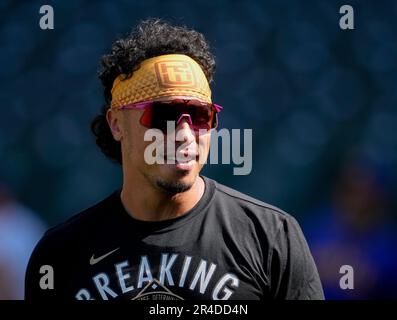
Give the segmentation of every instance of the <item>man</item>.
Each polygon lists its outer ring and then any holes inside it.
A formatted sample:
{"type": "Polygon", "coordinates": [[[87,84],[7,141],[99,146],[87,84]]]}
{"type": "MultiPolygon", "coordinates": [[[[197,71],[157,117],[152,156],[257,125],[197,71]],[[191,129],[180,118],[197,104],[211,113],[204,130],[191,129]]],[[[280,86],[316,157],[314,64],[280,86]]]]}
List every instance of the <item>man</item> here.
{"type": "Polygon", "coordinates": [[[121,164],[123,175],[123,184],[121,188],[99,203],[46,232],[31,257],[26,278],[26,299],[69,299],[88,300],[134,299],[141,300],[188,299],[192,300],[211,299],[215,300],[242,299],[323,299],[323,293],[317,270],[302,232],[294,218],[279,209],[235,191],[199,174],[208,155],[210,144],[211,129],[216,128],[220,107],[212,103],[209,85],[215,69],[215,61],[202,34],[157,20],[149,20],[141,23],[131,35],[114,43],[111,53],[103,57],[100,75],[104,88],[106,104],[102,113],[93,121],[92,128],[100,148],[109,158],[121,164]],[[165,134],[162,144],[173,140],[174,148],[165,147],[164,154],[156,154],[166,162],[148,162],[147,149],[153,141],[145,141],[147,130],[156,130],[165,134]],[[41,289],[50,283],[50,271],[46,274],[39,272],[42,265],[50,266],[54,276],[53,289],[41,289]],[[172,136],[168,130],[168,121],[174,121],[176,127],[172,136]]]}

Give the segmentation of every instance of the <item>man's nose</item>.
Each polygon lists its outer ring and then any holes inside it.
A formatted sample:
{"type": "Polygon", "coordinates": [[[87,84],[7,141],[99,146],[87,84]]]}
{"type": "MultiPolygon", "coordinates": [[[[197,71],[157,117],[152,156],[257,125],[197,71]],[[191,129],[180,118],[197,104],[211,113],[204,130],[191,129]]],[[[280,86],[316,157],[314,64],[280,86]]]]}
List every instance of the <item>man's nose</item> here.
{"type": "Polygon", "coordinates": [[[191,142],[195,141],[195,133],[193,128],[191,119],[189,115],[185,115],[187,116],[181,116],[177,123],[176,132],[177,140],[181,140],[184,142],[192,143],[191,142]]]}

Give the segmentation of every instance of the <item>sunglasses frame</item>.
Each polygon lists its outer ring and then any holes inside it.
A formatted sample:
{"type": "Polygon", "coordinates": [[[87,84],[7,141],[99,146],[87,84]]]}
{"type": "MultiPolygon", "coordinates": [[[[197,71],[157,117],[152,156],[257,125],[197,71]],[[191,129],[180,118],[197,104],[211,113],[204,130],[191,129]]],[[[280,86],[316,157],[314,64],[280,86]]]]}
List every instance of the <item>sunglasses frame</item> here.
{"type": "MultiPolygon", "coordinates": [[[[191,101],[197,102],[203,105],[209,106],[214,109],[215,113],[216,120],[215,121],[216,125],[210,129],[216,129],[218,125],[217,115],[223,108],[223,107],[217,104],[211,103],[205,103],[195,99],[175,99],[173,100],[165,100],[145,101],[131,104],[122,106],[117,108],[119,110],[124,110],[137,109],[144,110],[149,107],[151,107],[154,103],[158,103],[159,102],[173,104],[171,103],[176,103],[176,101],[183,101],[180,103],[186,104],[186,105],[191,101]]],[[[190,115],[186,114],[181,114],[180,118],[178,119],[177,124],[184,117],[188,116],[189,122],[189,123],[192,127],[193,125],[190,115]]],[[[144,113],[140,120],[141,125],[145,127],[150,128],[149,127],[142,123],[142,118],[144,117],[144,113]]]]}

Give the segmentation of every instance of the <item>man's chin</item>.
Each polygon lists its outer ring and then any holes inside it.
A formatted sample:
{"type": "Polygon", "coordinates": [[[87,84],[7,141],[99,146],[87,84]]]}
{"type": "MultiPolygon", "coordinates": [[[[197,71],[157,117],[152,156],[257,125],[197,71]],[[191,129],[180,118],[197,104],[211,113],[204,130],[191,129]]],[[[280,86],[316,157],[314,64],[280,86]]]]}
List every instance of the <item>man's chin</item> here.
{"type": "Polygon", "coordinates": [[[197,178],[200,168],[197,161],[193,160],[192,162],[179,163],[173,164],[162,164],[156,165],[156,168],[152,168],[151,173],[149,176],[151,181],[155,186],[168,194],[175,194],[185,192],[189,190],[194,184],[197,178]]]}
{"type": "Polygon", "coordinates": [[[190,190],[194,183],[188,182],[184,182],[183,180],[179,179],[165,179],[157,178],[156,183],[157,187],[164,191],[166,193],[172,195],[185,192],[189,190],[190,190]]]}
{"type": "Polygon", "coordinates": [[[173,194],[185,192],[189,190],[194,184],[197,177],[197,167],[186,167],[183,165],[172,165],[172,168],[168,167],[166,171],[168,171],[163,175],[161,174],[156,177],[156,185],[169,194],[173,194]]]}

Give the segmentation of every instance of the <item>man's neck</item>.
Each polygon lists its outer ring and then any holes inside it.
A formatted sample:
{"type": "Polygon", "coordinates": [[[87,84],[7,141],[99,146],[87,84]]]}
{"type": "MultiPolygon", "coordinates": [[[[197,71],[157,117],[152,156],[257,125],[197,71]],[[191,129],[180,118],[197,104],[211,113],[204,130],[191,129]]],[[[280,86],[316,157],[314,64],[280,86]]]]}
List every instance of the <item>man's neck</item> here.
{"type": "Polygon", "coordinates": [[[128,214],[134,218],[139,220],[150,221],[160,221],[175,218],[182,215],[194,207],[201,198],[204,193],[205,187],[205,182],[199,175],[190,189],[184,192],[170,195],[158,188],[156,188],[151,185],[142,177],[144,179],[130,179],[124,181],[121,193],[121,200],[124,207],[128,214]]]}

